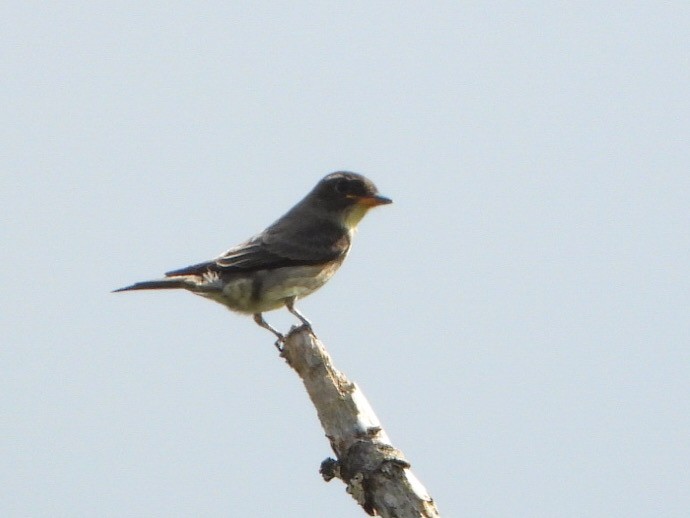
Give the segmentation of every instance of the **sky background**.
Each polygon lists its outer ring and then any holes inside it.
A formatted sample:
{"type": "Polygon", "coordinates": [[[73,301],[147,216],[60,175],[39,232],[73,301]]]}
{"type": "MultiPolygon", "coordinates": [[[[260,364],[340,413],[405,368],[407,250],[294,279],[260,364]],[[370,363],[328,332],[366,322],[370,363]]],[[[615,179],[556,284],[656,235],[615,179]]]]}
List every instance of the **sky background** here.
{"type": "MultiPolygon", "coordinates": [[[[0,514],[4,517],[171,517],[204,516],[358,517],[364,515],[337,480],[325,485],[317,467],[331,452],[301,383],[275,352],[272,336],[249,319],[185,292],[110,294],[110,290],[212,257],[270,224],[332,170],[349,169],[368,175],[395,204],[374,210],[362,223],[349,259],[327,286],[299,304],[343,372],[361,386],[396,446],[403,450],[445,517],[685,517],[690,509],[690,284],[688,273],[690,197],[690,4],[686,2],[292,2],[9,2],[0,7],[1,75],[0,248],[0,514]]],[[[286,331],[295,319],[282,310],[265,315],[268,321],[286,331]]]]}

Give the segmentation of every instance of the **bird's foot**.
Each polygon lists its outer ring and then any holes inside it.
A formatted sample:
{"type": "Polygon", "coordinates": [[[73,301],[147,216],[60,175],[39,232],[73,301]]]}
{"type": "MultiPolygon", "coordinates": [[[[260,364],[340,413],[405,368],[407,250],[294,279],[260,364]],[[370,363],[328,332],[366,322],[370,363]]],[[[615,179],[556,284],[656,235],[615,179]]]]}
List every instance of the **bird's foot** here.
{"type": "Polygon", "coordinates": [[[313,329],[311,323],[304,323],[296,328],[299,330],[303,330],[307,331],[312,334],[314,334],[313,329]]]}
{"type": "Polygon", "coordinates": [[[292,326],[289,333],[288,332],[288,336],[293,334],[294,333],[305,331],[312,335],[312,336],[316,337],[316,336],[313,330],[311,323],[304,323],[298,326],[292,326]]]}
{"type": "Polygon", "coordinates": [[[281,334],[277,334],[278,337],[274,344],[274,345],[280,353],[282,353],[284,349],[285,338],[286,337],[281,334]]]}

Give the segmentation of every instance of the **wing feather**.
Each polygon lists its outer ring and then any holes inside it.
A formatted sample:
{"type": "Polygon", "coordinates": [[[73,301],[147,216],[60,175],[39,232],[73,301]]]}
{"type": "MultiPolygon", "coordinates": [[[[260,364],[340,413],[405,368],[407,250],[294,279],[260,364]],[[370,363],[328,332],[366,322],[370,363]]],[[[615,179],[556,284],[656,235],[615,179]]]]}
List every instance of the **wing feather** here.
{"type": "Polygon", "coordinates": [[[294,266],[322,264],[343,257],[350,248],[350,236],[347,230],[339,226],[326,224],[322,221],[318,224],[287,226],[281,220],[260,234],[239,245],[228,250],[214,260],[193,265],[166,273],[166,276],[201,275],[210,271],[222,273],[243,272],[294,266]]]}

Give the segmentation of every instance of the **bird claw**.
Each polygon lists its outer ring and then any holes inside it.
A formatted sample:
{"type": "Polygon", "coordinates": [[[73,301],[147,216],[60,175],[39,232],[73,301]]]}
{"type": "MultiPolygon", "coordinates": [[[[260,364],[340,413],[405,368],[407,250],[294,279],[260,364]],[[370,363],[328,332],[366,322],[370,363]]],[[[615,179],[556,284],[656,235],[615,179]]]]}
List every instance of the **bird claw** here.
{"type": "Polygon", "coordinates": [[[278,335],[278,337],[274,344],[278,351],[282,353],[284,349],[285,337],[282,335],[278,335]]]}
{"type": "Polygon", "coordinates": [[[310,323],[304,323],[298,326],[292,326],[290,330],[289,335],[293,333],[298,333],[304,331],[308,332],[310,334],[315,337],[316,337],[315,333],[310,323]]]}
{"type": "MultiPolygon", "coordinates": [[[[303,324],[299,326],[292,326],[287,336],[289,336],[297,332],[306,331],[315,337],[316,336],[312,328],[311,324],[303,324]]],[[[276,336],[279,338],[275,341],[274,345],[280,353],[284,352],[285,344],[287,337],[281,334],[276,336]]]]}
{"type": "Polygon", "coordinates": [[[300,326],[299,326],[294,330],[299,331],[304,330],[309,332],[309,333],[313,335],[314,333],[311,323],[304,323],[300,326]]]}

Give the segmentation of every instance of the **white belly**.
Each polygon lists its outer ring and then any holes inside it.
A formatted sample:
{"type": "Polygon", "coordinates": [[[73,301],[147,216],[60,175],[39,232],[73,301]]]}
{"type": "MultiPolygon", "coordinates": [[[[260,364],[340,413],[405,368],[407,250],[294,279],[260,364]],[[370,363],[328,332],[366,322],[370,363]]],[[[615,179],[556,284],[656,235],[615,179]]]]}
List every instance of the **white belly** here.
{"type": "Polygon", "coordinates": [[[286,267],[273,270],[263,270],[251,273],[246,276],[239,276],[222,283],[218,280],[214,283],[220,290],[197,292],[201,295],[220,303],[234,311],[253,314],[277,309],[284,306],[286,300],[294,297],[298,299],[303,298],[312,293],[325,284],[340,266],[339,262],[325,267],[321,265],[313,266],[286,267]]]}

